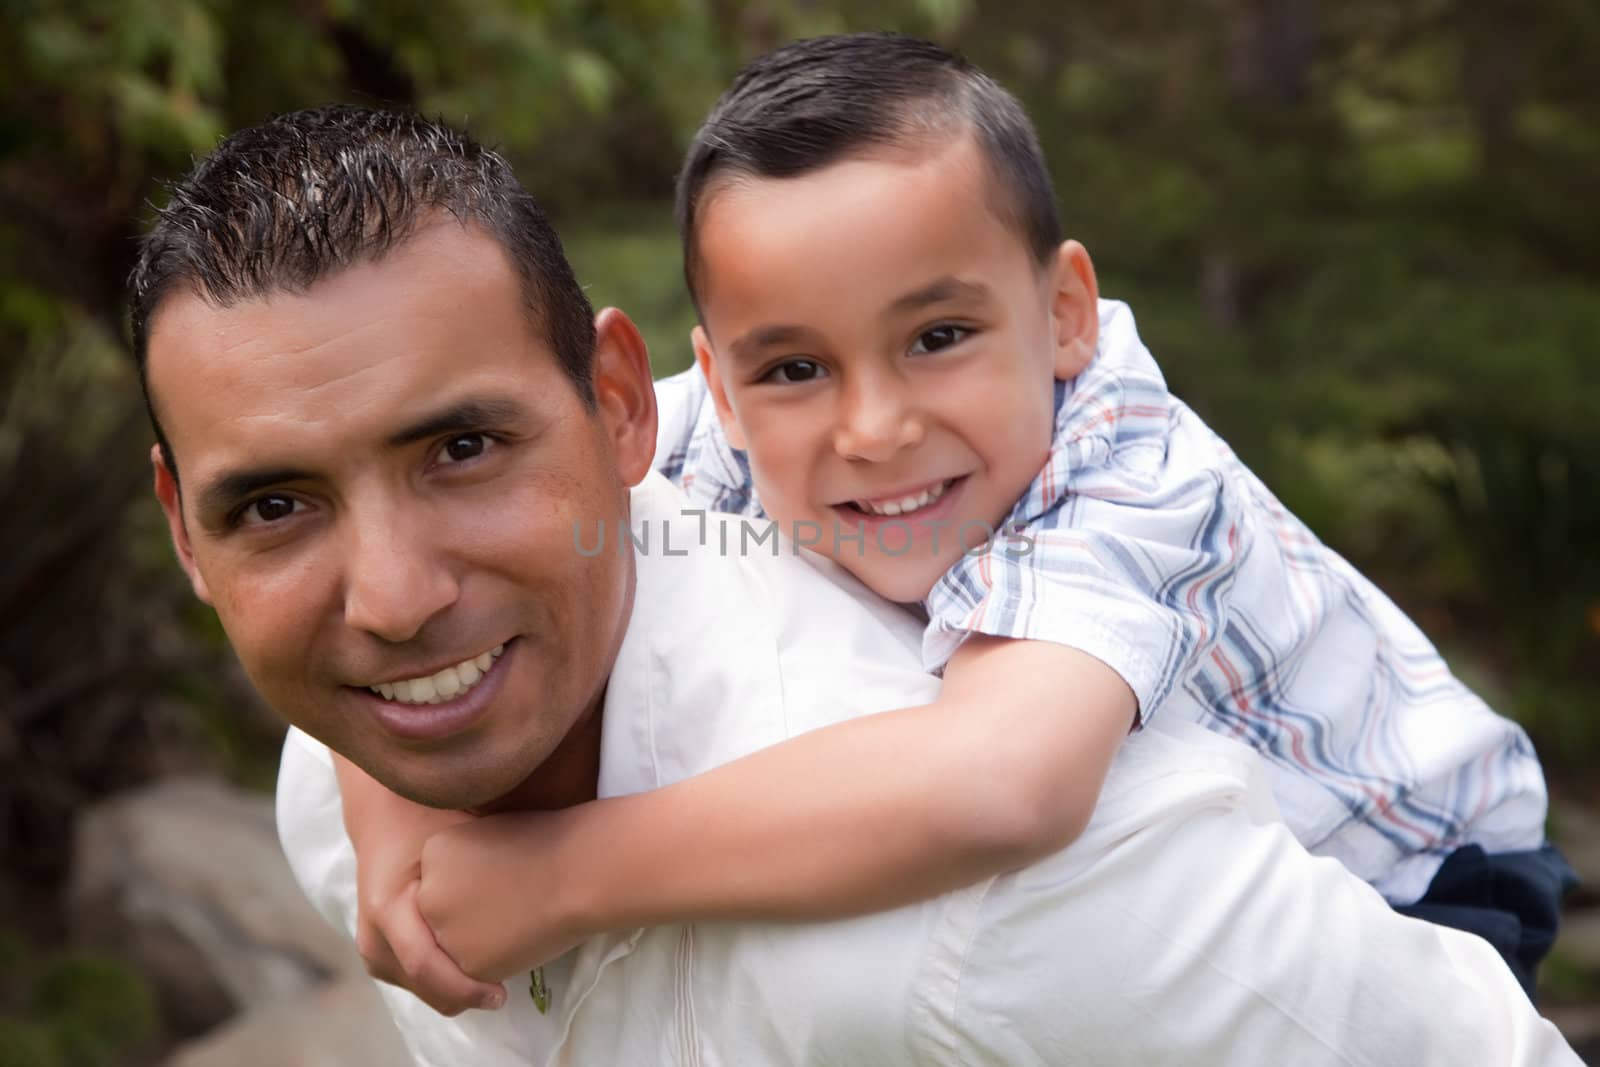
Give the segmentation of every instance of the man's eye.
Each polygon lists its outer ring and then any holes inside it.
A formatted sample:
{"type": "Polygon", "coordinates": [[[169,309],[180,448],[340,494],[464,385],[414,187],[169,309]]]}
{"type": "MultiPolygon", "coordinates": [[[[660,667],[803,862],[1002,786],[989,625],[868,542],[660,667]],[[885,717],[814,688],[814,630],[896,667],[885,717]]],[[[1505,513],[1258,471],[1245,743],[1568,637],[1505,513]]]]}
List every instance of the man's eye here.
{"type": "Polygon", "coordinates": [[[911,349],[914,354],[923,354],[935,352],[950,347],[970,335],[972,331],[963,327],[952,325],[939,325],[924,331],[918,336],[911,349]]]}
{"type": "Polygon", "coordinates": [[[489,443],[486,435],[479,433],[460,434],[447,440],[441,450],[442,459],[450,463],[461,463],[477,457],[486,451],[489,443]]]}
{"type": "Polygon", "coordinates": [[[289,517],[301,506],[297,500],[285,495],[275,494],[258,498],[245,506],[239,514],[239,524],[250,526],[259,526],[278,522],[289,517]]]}
{"type": "Polygon", "coordinates": [[[825,376],[826,372],[820,364],[814,361],[803,359],[795,359],[781,364],[767,372],[761,380],[782,384],[797,384],[812,381],[825,376]]]}

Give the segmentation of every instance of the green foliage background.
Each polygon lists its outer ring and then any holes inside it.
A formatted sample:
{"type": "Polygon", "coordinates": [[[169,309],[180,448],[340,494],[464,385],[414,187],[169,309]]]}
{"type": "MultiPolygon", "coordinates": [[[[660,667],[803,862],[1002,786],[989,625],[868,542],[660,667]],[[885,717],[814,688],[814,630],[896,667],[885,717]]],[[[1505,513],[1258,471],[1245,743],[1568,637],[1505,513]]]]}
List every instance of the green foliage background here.
{"type": "MultiPolygon", "coordinates": [[[[1105,294],[1130,300],[1169,379],[1299,513],[1407,606],[1474,684],[1529,727],[1556,775],[1581,783],[1600,749],[1600,260],[1600,8],[1587,0],[1537,0],[1514,6],[1459,0],[1213,0],[1197,4],[941,0],[296,0],[0,0],[0,251],[0,863],[0,906],[50,943],[72,812],[101,793],[171,770],[208,765],[265,785],[279,727],[249,696],[211,620],[183,588],[144,488],[149,437],[125,350],[123,283],[137,233],[163,189],[226,131],[280,111],[334,99],[421,107],[501,145],[556,216],[596,302],[620,304],[641,322],[662,372],[686,366],[692,313],[682,293],[669,201],[678,152],[740,62],[791,37],[844,29],[897,28],[960,47],[1024,98],[1041,129],[1069,230],[1092,250],[1105,294]]],[[[0,1046],[46,1039],[0,1026],[0,1046]]]]}

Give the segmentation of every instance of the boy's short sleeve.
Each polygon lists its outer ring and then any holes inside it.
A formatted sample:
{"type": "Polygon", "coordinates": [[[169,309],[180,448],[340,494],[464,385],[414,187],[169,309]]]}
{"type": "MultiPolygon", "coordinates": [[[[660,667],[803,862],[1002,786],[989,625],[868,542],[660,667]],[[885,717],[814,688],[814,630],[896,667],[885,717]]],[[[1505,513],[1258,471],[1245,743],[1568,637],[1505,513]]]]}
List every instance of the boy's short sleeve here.
{"type": "Polygon", "coordinates": [[[1141,724],[1157,711],[1178,684],[1191,675],[1216,642],[1225,621],[1230,590],[1249,540],[1224,479],[1215,472],[1202,472],[1157,499],[1117,499],[1074,494],[1059,525],[1037,522],[1009,528],[1008,536],[995,538],[982,553],[965,557],[939,583],[929,600],[930,620],[923,645],[926,667],[940,670],[969,633],[1048,641],[1074,647],[1106,663],[1126,681],[1138,699],[1141,724]]]}

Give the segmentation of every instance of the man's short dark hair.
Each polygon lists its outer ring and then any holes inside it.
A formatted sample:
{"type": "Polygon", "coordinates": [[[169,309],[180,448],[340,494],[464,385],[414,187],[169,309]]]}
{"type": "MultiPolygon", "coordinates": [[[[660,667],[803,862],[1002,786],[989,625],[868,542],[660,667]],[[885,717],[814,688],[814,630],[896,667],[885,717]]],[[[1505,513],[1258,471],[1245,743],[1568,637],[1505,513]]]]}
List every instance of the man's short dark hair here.
{"type": "Polygon", "coordinates": [[[719,100],[692,141],[678,179],[676,213],[683,247],[685,276],[691,297],[699,308],[697,223],[708,192],[719,179],[741,175],[768,178],[797,177],[873,148],[916,147],[942,134],[971,132],[989,170],[992,206],[999,218],[1017,229],[1038,263],[1045,264],[1063,240],[1053,189],[1036,133],[1023,108],[1011,94],[960,56],[924,40],[891,33],[861,33],[808,39],[784,46],[749,63],[719,100]]]}
{"type": "Polygon", "coordinates": [[[150,325],[161,300],[176,290],[190,289],[219,307],[281,291],[301,292],[338,270],[380,258],[438,212],[481,227],[503,246],[521,279],[527,312],[586,404],[593,408],[592,360],[595,341],[593,311],[543,210],[501,156],[461,133],[417,115],[344,106],[331,106],[286,114],[229,136],[177,185],[142,244],[130,279],[133,346],[144,394],[164,460],[176,476],[177,467],[149,390],[147,363],[150,325]]]}

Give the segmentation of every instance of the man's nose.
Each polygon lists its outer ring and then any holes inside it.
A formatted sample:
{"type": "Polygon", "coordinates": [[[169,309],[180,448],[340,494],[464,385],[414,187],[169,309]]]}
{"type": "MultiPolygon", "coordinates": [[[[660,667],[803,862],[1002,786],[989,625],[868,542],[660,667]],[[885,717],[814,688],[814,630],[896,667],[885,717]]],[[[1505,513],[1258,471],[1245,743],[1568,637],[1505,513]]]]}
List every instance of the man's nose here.
{"type": "Polygon", "coordinates": [[[861,382],[844,392],[842,411],[834,434],[835,449],[843,458],[879,462],[890,459],[901,450],[919,444],[924,437],[924,421],[906,385],[888,373],[861,382]]]}
{"type": "Polygon", "coordinates": [[[431,535],[425,522],[391,514],[353,523],[348,529],[344,611],[346,624],[353,629],[368,632],[390,643],[400,643],[415,638],[431,618],[453,605],[459,597],[459,583],[437,536],[431,535]]]}

